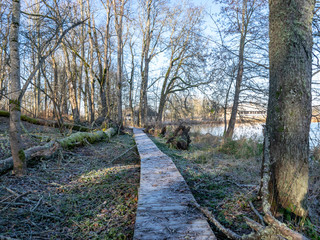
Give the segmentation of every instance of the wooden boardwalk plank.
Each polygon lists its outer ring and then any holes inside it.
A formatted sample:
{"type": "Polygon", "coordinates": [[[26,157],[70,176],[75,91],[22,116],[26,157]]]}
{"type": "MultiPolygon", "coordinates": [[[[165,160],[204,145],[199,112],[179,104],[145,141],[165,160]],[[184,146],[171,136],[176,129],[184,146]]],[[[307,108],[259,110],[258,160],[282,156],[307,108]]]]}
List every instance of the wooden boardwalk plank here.
{"type": "Polygon", "coordinates": [[[134,128],[134,135],[135,139],[141,159],[141,171],[139,195],[137,214],[135,228],[134,239],[137,240],[176,239],[174,240],[183,239],[212,240],[216,239],[208,223],[202,214],[196,209],[187,204],[195,200],[189,188],[170,157],[161,152],[142,130],[134,128]]]}

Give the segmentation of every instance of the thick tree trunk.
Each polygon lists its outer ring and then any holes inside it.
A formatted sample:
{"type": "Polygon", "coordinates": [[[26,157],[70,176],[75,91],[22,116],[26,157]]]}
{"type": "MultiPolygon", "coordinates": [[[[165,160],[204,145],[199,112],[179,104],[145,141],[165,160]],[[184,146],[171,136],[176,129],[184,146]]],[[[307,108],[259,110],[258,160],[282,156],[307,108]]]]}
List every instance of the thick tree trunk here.
{"type": "Polygon", "coordinates": [[[161,125],[162,123],[163,113],[165,105],[166,99],[165,100],[166,96],[162,95],[164,96],[161,96],[159,104],[158,112],[157,117],[157,124],[161,125]]]}
{"type": "Polygon", "coordinates": [[[106,117],[107,115],[107,101],[105,88],[106,86],[104,85],[106,85],[104,80],[103,79],[100,85],[100,96],[101,106],[101,110],[100,114],[102,117],[106,117]]]}
{"type": "Polygon", "coordinates": [[[10,35],[10,48],[11,70],[10,74],[11,78],[11,82],[10,84],[11,88],[10,101],[10,121],[9,134],[11,150],[13,162],[14,170],[14,174],[20,176],[26,174],[26,164],[24,152],[22,148],[21,135],[20,117],[21,113],[21,103],[19,99],[21,89],[20,80],[20,69],[19,46],[19,38],[20,16],[20,0],[12,0],[12,19],[10,35]]]}
{"type": "Polygon", "coordinates": [[[64,65],[62,70],[63,76],[64,77],[60,76],[59,80],[60,84],[61,100],[61,111],[63,115],[68,115],[68,109],[67,98],[68,100],[67,88],[66,71],[66,66],[64,65]]]}
{"type": "Polygon", "coordinates": [[[144,70],[143,70],[141,86],[140,93],[140,102],[139,111],[140,125],[143,126],[146,124],[147,120],[147,113],[148,109],[147,94],[148,81],[149,69],[149,64],[150,62],[148,56],[148,51],[145,56],[144,66],[144,70]]]}
{"type": "Polygon", "coordinates": [[[80,118],[78,106],[76,95],[75,82],[75,78],[74,80],[71,76],[71,79],[68,79],[69,98],[71,105],[73,117],[73,121],[76,123],[78,123],[80,122],[80,118]]]}
{"type": "Polygon", "coordinates": [[[314,0],[299,0],[293,1],[274,0],[269,1],[270,13],[269,20],[270,18],[270,49],[269,53],[270,63],[270,81],[268,111],[267,122],[267,128],[270,138],[270,145],[271,179],[269,183],[270,199],[273,211],[276,211],[279,205],[299,216],[307,216],[307,211],[306,204],[308,189],[308,168],[309,146],[309,131],[311,116],[311,88],[312,66],[312,30],[311,26],[313,14],[314,4],[314,0]]]}

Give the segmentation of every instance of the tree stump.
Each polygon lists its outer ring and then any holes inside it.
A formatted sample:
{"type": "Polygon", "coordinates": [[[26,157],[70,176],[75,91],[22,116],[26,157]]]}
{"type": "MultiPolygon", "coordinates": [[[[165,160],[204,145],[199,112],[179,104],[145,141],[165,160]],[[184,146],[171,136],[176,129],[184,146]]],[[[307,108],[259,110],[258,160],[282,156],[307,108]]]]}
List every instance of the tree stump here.
{"type": "Polygon", "coordinates": [[[187,127],[182,125],[179,125],[175,130],[173,133],[173,136],[168,139],[166,143],[178,149],[187,150],[188,150],[191,140],[189,134],[191,127],[187,127]]]}
{"type": "Polygon", "coordinates": [[[152,134],[153,135],[154,134],[155,126],[156,125],[146,125],[143,131],[144,131],[144,133],[148,134],[152,134]]]}

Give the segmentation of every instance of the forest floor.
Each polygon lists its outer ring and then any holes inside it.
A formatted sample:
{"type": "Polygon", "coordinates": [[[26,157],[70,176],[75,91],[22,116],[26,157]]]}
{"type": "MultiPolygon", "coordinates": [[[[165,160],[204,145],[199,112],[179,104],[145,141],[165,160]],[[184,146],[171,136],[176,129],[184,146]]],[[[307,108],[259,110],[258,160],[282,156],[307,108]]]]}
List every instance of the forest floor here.
{"type": "MultiPolygon", "coordinates": [[[[0,176],[0,239],[5,237],[15,239],[132,239],[133,235],[137,202],[140,172],[140,162],[130,131],[129,134],[115,136],[108,142],[100,142],[62,151],[52,159],[44,160],[28,168],[29,174],[21,178],[14,177],[10,172],[0,176]]],[[[208,208],[223,225],[240,234],[245,234],[251,231],[242,217],[247,216],[259,222],[258,218],[253,212],[250,202],[262,214],[261,201],[256,199],[259,188],[262,145],[245,139],[221,144],[221,138],[210,135],[191,134],[192,141],[190,150],[185,151],[169,148],[165,143],[165,138],[151,137],[162,151],[170,156],[185,179],[197,201],[200,205],[208,208]]],[[[291,227],[312,239],[320,240],[320,161],[310,160],[310,189],[308,202],[310,207],[310,217],[304,221],[292,217],[290,213],[282,212],[276,217],[291,227]]],[[[41,141],[62,137],[57,129],[43,126],[38,126],[23,122],[25,130],[23,137],[25,148],[41,144],[41,141]]],[[[8,133],[8,118],[0,117],[0,160],[10,156],[8,133]]],[[[226,237],[211,225],[218,239],[226,239],[226,237]]]]}
{"type": "MultiPolygon", "coordinates": [[[[202,207],[207,207],[224,226],[231,229],[238,234],[247,234],[251,232],[243,217],[245,216],[260,222],[252,207],[262,214],[261,200],[258,200],[257,195],[259,190],[262,148],[262,144],[244,139],[237,141],[233,141],[222,144],[222,138],[210,135],[211,134],[201,135],[196,133],[191,135],[192,142],[190,150],[186,151],[169,148],[165,143],[165,139],[157,137],[151,137],[160,149],[172,158],[178,169],[185,179],[197,201],[202,207]]],[[[310,206],[310,218],[303,220],[292,217],[290,213],[284,212],[280,213],[277,217],[281,221],[286,223],[289,227],[306,235],[311,239],[320,240],[320,161],[311,161],[310,172],[310,189],[308,202],[310,206]]],[[[212,225],[212,227],[218,239],[226,239],[226,236],[221,233],[212,225]]]]}
{"type": "MultiPolygon", "coordinates": [[[[134,140],[130,134],[114,136],[110,142],[101,142],[71,149],[60,151],[58,155],[51,159],[41,161],[28,169],[28,175],[20,178],[13,176],[10,172],[0,176],[0,238],[25,239],[132,239],[135,221],[140,173],[140,161],[135,146],[134,140]]],[[[53,128],[32,125],[24,122],[23,124],[28,133],[23,134],[25,147],[30,147],[39,144],[40,138],[34,138],[35,135],[53,138],[57,138],[59,134],[57,130],[53,128]]],[[[0,118],[0,160],[10,155],[8,137],[8,118],[0,118]]]]}

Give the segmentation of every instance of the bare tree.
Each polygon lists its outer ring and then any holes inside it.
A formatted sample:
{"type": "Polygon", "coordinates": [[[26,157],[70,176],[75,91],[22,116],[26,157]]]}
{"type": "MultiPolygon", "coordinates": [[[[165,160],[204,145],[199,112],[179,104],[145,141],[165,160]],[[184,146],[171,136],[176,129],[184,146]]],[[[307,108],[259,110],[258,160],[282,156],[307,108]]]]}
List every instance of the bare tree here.
{"type": "MultiPolygon", "coordinates": [[[[227,1],[227,6],[225,10],[225,13],[228,17],[230,23],[231,23],[227,30],[229,34],[239,33],[240,35],[239,41],[238,54],[236,54],[238,60],[236,76],[235,81],[235,86],[232,109],[231,114],[229,121],[227,130],[225,133],[225,138],[232,138],[235,125],[237,117],[239,101],[240,101],[240,94],[242,90],[244,74],[245,61],[253,63],[259,65],[264,65],[258,62],[250,61],[248,57],[246,57],[245,51],[249,48],[248,44],[252,41],[253,45],[258,45],[256,43],[257,39],[261,38],[264,33],[261,28],[263,25],[267,26],[267,21],[263,18],[266,14],[264,10],[266,4],[266,0],[253,1],[244,0],[237,2],[231,1],[227,1]],[[234,19],[230,18],[234,15],[234,19]]],[[[252,56],[256,56],[258,54],[252,54],[252,56]]]]}
{"type": "Polygon", "coordinates": [[[203,80],[202,76],[198,75],[201,71],[202,63],[204,60],[204,56],[205,46],[199,47],[199,43],[201,42],[200,37],[201,9],[189,7],[184,13],[181,6],[177,6],[172,11],[169,19],[170,23],[170,29],[171,29],[168,47],[169,58],[167,67],[164,76],[161,77],[162,84],[158,109],[157,122],[161,123],[166,103],[170,94],[188,89],[197,87],[206,82],[208,80],[203,80]]]}
{"type": "Polygon", "coordinates": [[[141,13],[140,25],[142,33],[142,45],[140,69],[141,75],[140,97],[139,108],[139,124],[143,126],[147,120],[148,99],[147,94],[148,85],[149,79],[149,67],[151,60],[160,52],[156,52],[156,48],[159,43],[162,32],[164,26],[163,21],[159,16],[161,12],[165,12],[163,8],[164,4],[162,1],[143,0],[141,8],[142,14],[141,13]]]}

